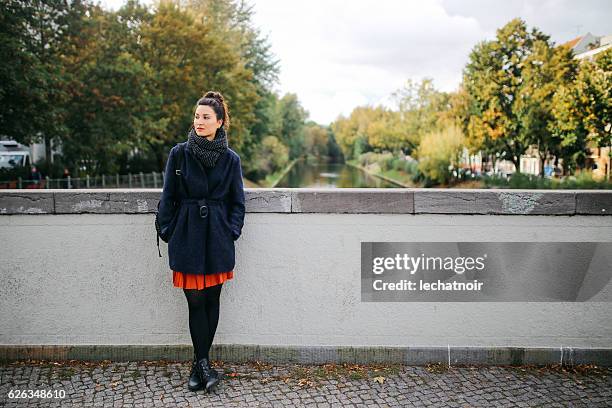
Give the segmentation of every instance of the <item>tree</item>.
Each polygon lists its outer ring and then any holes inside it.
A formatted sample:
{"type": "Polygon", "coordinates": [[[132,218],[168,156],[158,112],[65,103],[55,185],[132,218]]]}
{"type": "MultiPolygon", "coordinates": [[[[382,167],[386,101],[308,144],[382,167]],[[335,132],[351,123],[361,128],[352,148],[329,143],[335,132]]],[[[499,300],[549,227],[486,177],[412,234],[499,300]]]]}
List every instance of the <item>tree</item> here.
{"type": "Polygon", "coordinates": [[[80,1],[42,0],[3,1],[0,7],[0,56],[3,62],[0,68],[0,103],[2,107],[0,111],[0,126],[3,133],[22,143],[27,144],[44,140],[47,158],[51,157],[51,140],[60,141],[66,131],[62,121],[63,113],[63,104],[67,97],[62,86],[66,79],[59,60],[65,50],[66,40],[70,33],[71,26],[78,25],[78,21],[83,18],[85,8],[80,1]]]}
{"type": "Polygon", "coordinates": [[[273,86],[278,81],[279,62],[271,51],[269,42],[252,23],[254,7],[241,0],[188,0],[179,2],[185,4],[187,10],[195,15],[197,21],[208,27],[214,27],[213,34],[226,44],[240,59],[239,65],[250,75],[246,78],[248,85],[238,80],[235,89],[229,87],[235,83],[227,84],[223,91],[231,97],[234,122],[231,134],[232,140],[232,148],[238,151],[244,159],[245,169],[251,169],[250,160],[264,137],[270,134],[280,135],[275,132],[270,133],[268,123],[275,120],[273,86]]]}
{"type": "Polygon", "coordinates": [[[279,102],[278,107],[281,119],[280,139],[283,144],[289,147],[289,159],[293,159],[303,154],[304,132],[304,123],[309,114],[301,105],[296,94],[288,93],[281,98],[279,102]]]}
{"type": "Polygon", "coordinates": [[[303,148],[305,154],[319,158],[328,155],[328,132],[325,128],[313,122],[311,122],[304,127],[304,144],[303,148]]]}
{"type": "Polygon", "coordinates": [[[328,137],[327,148],[328,156],[330,161],[335,162],[343,162],[344,158],[341,150],[336,139],[336,137],[331,127],[332,126],[327,126],[326,129],[328,137]]]}
{"type": "Polygon", "coordinates": [[[406,81],[403,87],[394,92],[392,96],[395,100],[397,104],[399,116],[399,121],[395,128],[400,135],[400,140],[396,140],[401,146],[405,153],[409,154],[418,147],[421,139],[427,133],[443,128],[440,124],[440,114],[450,108],[448,94],[436,90],[433,85],[433,80],[430,78],[425,78],[419,83],[410,79],[406,81]]]}
{"type": "Polygon", "coordinates": [[[604,147],[612,145],[612,48],[597,55],[593,61],[583,60],[580,64],[577,77],[573,82],[562,85],[557,91],[554,96],[552,112],[554,119],[549,127],[550,131],[559,142],[558,155],[563,158],[564,168],[569,171],[571,166],[581,166],[586,155],[587,147],[604,147]]]}
{"type": "Polygon", "coordinates": [[[588,99],[590,103],[587,112],[586,120],[589,133],[589,139],[594,142],[596,146],[601,147],[612,145],[612,49],[609,48],[596,56],[594,61],[586,63],[578,78],[578,82],[584,99],[588,99]]]}
{"type": "MultiPolygon", "coordinates": [[[[244,105],[240,103],[242,92],[249,93],[253,87],[249,83],[252,73],[245,69],[238,54],[216,33],[211,25],[202,23],[189,11],[180,9],[177,5],[167,2],[162,2],[151,18],[144,20],[139,31],[138,57],[151,71],[149,94],[157,109],[149,109],[148,122],[152,127],[142,134],[147,144],[156,157],[159,169],[163,169],[163,161],[170,146],[180,140],[185,140],[187,131],[190,126],[196,101],[208,90],[221,90],[228,101],[231,113],[239,117],[244,105]]],[[[240,146],[240,119],[232,120],[228,136],[232,147],[240,146]]]]}
{"type": "MultiPolygon", "coordinates": [[[[559,153],[558,147],[559,141],[551,131],[551,124],[554,120],[553,111],[554,105],[553,101],[554,95],[558,88],[571,83],[575,77],[577,66],[570,50],[565,47],[551,47],[546,41],[536,40],[533,44],[532,53],[526,58],[521,75],[523,81],[517,92],[517,97],[514,108],[522,130],[528,143],[537,147],[541,164],[540,169],[540,175],[544,178],[544,164],[549,155],[553,153],[559,153]]],[[[571,145],[567,143],[566,148],[573,147],[573,153],[582,150],[582,146],[578,144],[571,145]]]]}
{"type": "Polygon", "coordinates": [[[265,137],[259,146],[254,160],[259,173],[257,179],[263,178],[268,174],[278,171],[288,164],[289,156],[289,151],[286,145],[285,145],[276,137],[271,135],[265,137]]]}
{"type": "MultiPolygon", "coordinates": [[[[150,68],[136,56],[136,39],[129,26],[134,20],[125,19],[126,8],[111,14],[96,6],[87,9],[87,17],[80,26],[75,27],[70,41],[76,45],[75,51],[64,55],[62,61],[68,80],[66,88],[70,98],[65,105],[65,123],[69,131],[62,141],[62,151],[65,159],[82,167],[90,174],[120,172],[120,160],[135,148],[143,147],[142,137],[153,125],[149,116],[159,102],[152,97],[149,90],[153,88],[151,79],[153,74],[150,68]]],[[[135,3],[131,2],[125,7],[134,7],[135,3]]]]}
{"type": "Polygon", "coordinates": [[[549,47],[549,37],[534,28],[528,32],[525,22],[520,19],[514,19],[498,30],[496,40],[480,42],[470,53],[469,61],[464,70],[463,84],[469,95],[473,98],[475,114],[471,117],[469,127],[472,133],[472,137],[476,137],[493,149],[503,148],[499,152],[501,157],[512,161],[515,165],[517,172],[520,171],[520,157],[533,141],[531,118],[527,109],[516,102],[521,97],[522,89],[525,85],[523,74],[525,64],[533,60],[532,54],[539,52],[535,47],[549,47]]]}
{"type": "Polygon", "coordinates": [[[397,151],[404,149],[411,151],[414,147],[413,145],[407,146],[407,127],[405,123],[401,121],[401,113],[392,111],[382,107],[374,108],[375,116],[366,128],[368,144],[375,150],[384,151],[384,150],[393,151],[397,151]]]}
{"type": "Polygon", "coordinates": [[[355,107],[348,118],[341,115],[330,125],[342,152],[347,159],[357,158],[362,153],[372,149],[368,144],[368,128],[370,124],[375,121],[381,112],[380,108],[377,110],[371,107],[355,107]]]}

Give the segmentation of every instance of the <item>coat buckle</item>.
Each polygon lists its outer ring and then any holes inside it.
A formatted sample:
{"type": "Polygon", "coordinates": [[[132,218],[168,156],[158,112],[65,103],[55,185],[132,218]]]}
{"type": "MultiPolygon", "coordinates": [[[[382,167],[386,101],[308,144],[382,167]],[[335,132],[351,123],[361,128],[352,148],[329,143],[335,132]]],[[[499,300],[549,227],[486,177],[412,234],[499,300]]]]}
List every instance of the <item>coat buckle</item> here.
{"type": "Polygon", "coordinates": [[[199,214],[201,218],[206,218],[208,215],[208,206],[204,205],[203,205],[199,207],[199,214]]]}

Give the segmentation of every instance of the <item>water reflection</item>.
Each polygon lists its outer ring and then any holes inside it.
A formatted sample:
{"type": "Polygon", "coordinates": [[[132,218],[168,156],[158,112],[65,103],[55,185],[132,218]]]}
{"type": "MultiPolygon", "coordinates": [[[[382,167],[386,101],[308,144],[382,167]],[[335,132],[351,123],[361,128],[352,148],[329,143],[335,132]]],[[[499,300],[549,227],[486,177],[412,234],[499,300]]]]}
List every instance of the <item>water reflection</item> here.
{"type": "Polygon", "coordinates": [[[368,174],[358,169],[343,164],[329,163],[314,163],[302,161],[298,161],[285,176],[275,187],[288,187],[292,188],[305,187],[330,188],[349,188],[353,187],[366,188],[382,188],[401,187],[399,186],[368,174]]]}

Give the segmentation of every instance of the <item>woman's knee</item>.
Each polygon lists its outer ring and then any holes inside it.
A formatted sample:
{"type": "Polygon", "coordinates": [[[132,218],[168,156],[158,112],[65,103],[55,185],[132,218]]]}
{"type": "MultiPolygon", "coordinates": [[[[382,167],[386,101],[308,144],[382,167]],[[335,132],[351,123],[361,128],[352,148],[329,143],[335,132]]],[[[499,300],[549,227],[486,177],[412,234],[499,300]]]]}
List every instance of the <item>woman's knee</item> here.
{"type": "Polygon", "coordinates": [[[190,309],[195,309],[200,308],[205,306],[207,301],[207,295],[204,290],[192,289],[183,289],[188,305],[190,309]]]}
{"type": "Polygon", "coordinates": [[[206,294],[206,302],[209,304],[217,304],[219,303],[220,295],[222,287],[222,283],[211,287],[205,288],[206,294]]]}

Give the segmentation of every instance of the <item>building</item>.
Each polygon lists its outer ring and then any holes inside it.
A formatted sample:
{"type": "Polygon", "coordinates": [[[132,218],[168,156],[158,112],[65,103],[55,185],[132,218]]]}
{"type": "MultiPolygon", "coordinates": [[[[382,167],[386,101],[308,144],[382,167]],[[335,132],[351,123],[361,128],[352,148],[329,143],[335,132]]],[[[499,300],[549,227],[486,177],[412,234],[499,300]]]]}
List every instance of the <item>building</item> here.
{"type": "Polygon", "coordinates": [[[592,60],[593,56],[611,47],[612,47],[612,35],[600,36],[596,36],[589,33],[575,38],[561,45],[571,48],[574,54],[576,59],[583,59],[588,58],[592,60]]]}

